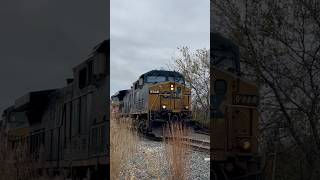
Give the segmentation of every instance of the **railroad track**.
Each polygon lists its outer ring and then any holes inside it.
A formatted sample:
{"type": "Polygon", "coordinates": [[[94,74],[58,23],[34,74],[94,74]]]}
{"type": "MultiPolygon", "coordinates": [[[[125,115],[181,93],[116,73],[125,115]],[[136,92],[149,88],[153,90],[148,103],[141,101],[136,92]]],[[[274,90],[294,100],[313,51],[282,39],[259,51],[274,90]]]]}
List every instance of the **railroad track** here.
{"type": "MultiPolygon", "coordinates": [[[[208,141],[203,140],[195,139],[191,137],[184,137],[182,141],[184,142],[182,143],[188,146],[197,151],[206,152],[210,152],[210,142],[208,141]]],[[[163,141],[164,138],[162,137],[151,136],[147,136],[146,135],[147,139],[155,141],[163,141]]],[[[167,140],[170,140],[171,137],[166,137],[167,140]]]]}
{"type": "Polygon", "coordinates": [[[208,131],[199,130],[195,130],[194,132],[199,134],[210,135],[210,132],[208,131]]]}
{"type": "Polygon", "coordinates": [[[189,138],[184,138],[184,144],[185,144],[195,150],[205,152],[210,152],[210,143],[209,141],[201,140],[191,138],[187,137],[189,138]]]}

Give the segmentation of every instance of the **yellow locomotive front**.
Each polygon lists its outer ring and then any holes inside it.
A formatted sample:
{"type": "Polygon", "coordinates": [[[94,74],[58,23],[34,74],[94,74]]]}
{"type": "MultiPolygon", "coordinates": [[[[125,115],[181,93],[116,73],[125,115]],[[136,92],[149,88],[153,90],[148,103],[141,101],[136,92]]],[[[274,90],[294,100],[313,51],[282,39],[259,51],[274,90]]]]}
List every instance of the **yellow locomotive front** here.
{"type": "Polygon", "coordinates": [[[132,101],[125,107],[129,107],[127,112],[137,119],[139,119],[139,124],[138,126],[141,132],[146,133],[151,133],[155,135],[161,135],[163,125],[168,122],[179,121],[185,123],[191,122],[191,111],[190,107],[191,101],[191,92],[190,88],[186,87],[184,76],[178,72],[161,70],[152,70],[140,76],[139,80],[135,84],[125,100],[127,102],[132,101]]]}
{"type": "Polygon", "coordinates": [[[183,83],[172,81],[165,82],[159,83],[153,85],[149,87],[149,94],[148,103],[150,120],[155,123],[157,122],[161,122],[174,121],[181,120],[185,122],[190,121],[191,117],[191,112],[190,108],[191,102],[191,89],[186,87],[183,83]]]}
{"type": "Polygon", "coordinates": [[[239,51],[237,46],[227,39],[224,38],[218,34],[211,33],[211,42],[212,46],[211,50],[210,69],[210,73],[212,73],[212,77],[210,81],[211,90],[210,94],[211,110],[211,154],[212,166],[214,170],[214,175],[215,179],[258,179],[261,175],[263,167],[258,152],[258,123],[259,119],[258,112],[259,95],[258,86],[253,82],[248,81],[241,76],[239,56],[239,51]]]}
{"type": "Polygon", "coordinates": [[[141,75],[137,81],[133,83],[131,89],[120,91],[112,97],[113,102],[120,101],[119,111],[122,116],[128,116],[137,120],[137,126],[140,132],[145,134],[152,133],[155,135],[162,132],[157,132],[164,123],[175,121],[179,121],[187,123],[191,121],[191,89],[186,86],[184,77],[180,72],[161,70],[153,70],[141,75]]]}
{"type": "Polygon", "coordinates": [[[213,115],[214,119],[212,123],[212,133],[214,140],[212,143],[213,159],[217,161],[224,161],[231,157],[240,156],[249,156],[257,154],[257,140],[258,118],[257,106],[258,104],[258,90],[256,85],[228,72],[222,71],[216,68],[212,68],[212,70],[215,74],[215,78],[212,83],[213,89],[212,93],[213,115]]]}

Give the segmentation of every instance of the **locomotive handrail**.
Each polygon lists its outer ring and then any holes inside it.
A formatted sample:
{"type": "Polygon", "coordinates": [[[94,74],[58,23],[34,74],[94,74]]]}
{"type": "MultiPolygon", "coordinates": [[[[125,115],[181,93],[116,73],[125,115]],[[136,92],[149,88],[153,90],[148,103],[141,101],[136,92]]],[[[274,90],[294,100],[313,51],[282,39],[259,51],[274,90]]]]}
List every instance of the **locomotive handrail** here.
{"type": "Polygon", "coordinates": [[[152,107],[153,109],[153,106],[160,95],[160,92],[152,103],[149,110],[149,119],[151,119],[151,112],[150,114],[152,107]]]}
{"type": "Polygon", "coordinates": [[[154,108],[153,107],[153,106],[160,95],[161,94],[157,95],[156,99],[152,102],[150,109],[154,108]]]}
{"type": "Polygon", "coordinates": [[[70,99],[72,100],[68,100],[64,102],[65,104],[68,103],[72,102],[84,96],[87,96],[89,94],[93,94],[94,92],[95,91],[91,90],[78,96],[73,98],[70,99]]]}

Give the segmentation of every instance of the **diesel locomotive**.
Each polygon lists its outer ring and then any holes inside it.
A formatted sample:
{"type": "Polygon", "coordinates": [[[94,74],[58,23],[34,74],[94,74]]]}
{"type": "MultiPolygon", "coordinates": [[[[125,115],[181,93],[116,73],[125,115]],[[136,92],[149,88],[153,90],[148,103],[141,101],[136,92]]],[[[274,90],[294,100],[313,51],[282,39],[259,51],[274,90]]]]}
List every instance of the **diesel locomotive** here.
{"type": "Polygon", "coordinates": [[[211,48],[210,71],[212,75],[210,83],[211,89],[210,95],[211,107],[211,154],[212,166],[214,171],[212,172],[213,178],[217,180],[232,179],[260,179],[263,166],[261,162],[261,158],[258,153],[258,144],[257,140],[258,132],[258,113],[257,109],[259,101],[258,88],[256,84],[241,77],[239,55],[239,51],[237,46],[229,40],[216,33],[211,33],[211,48]]]}
{"type": "Polygon", "coordinates": [[[157,70],[152,70],[140,76],[137,81],[134,82],[130,90],[121,90],[111,97],[112,103],[117,112],[122,116],[129,116],[138,120],[137,125],[140,132],[147,133],[156,134],[155,129],[167,122],[174,121],[182,121],[186,123],[191,122],[191,89],[186,86],[185,79],[181,73],[173,71],[157,70]]]}
{"type": "Polygon", "coordinates": [[[27,148],[27,153],[30,158],[38,160],[44,161],[42,169],[46,170],[51,175],[65,175],[65,178],[74,179],[81,179],[85,178],[94,180],[101,179],[109,179],[109,111],[107,110],[109,106],[109,53],[110,47],[109,40],[105,40],[94,48],[93,51],[85,61],[73,68],[73,78],[67,79],[67,85],[62,88],[47,90],[30,92],[17,99],[13,105],[5,110],[2,115],[2,128],[8,133],[9,149],[15,149],[18,144],[24,144],[27,148]]]}

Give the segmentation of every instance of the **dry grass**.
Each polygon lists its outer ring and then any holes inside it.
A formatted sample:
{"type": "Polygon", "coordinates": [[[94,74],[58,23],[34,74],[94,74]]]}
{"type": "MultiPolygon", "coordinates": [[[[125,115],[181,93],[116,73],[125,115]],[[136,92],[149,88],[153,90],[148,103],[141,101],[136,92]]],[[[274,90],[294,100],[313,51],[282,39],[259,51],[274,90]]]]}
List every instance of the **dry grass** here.
{"type": "MultiPolygon", "coordinates": [[[[40,149],[40,158],[36,160],[29,155],[27,145],[25,144],[19,144],[13,149],[10,148],[10,143],[8,143],[7,134],[0,130],[0,143],[1,141],[0,150],[0,180],[47,180],[52,179],[47,174],[39,175],[39,170],[43,168],[44,164],[42,151],[40,149]]],[[[62,177],[54,177],[54,180],[63,179],[62,177]]]]}
{"type": "Polygon", "coordinates": [[[186,172],[189,166],[188,164],[190,157],[189,159],[190,148],[187,144],[189,143],[187,139],[184,138],[188,136],[191,134],[191,130],[181,123],[177,122],[179,123],[171,123],[167,124],[164,128],[164,133],[170,138],[165,139],[166,143],[165,147],[169,171],[170,173],[170,179],[180,180],[184,180],[187,179],[186,174],[186,172]]]}
{"type": "Polygon", "coordinates": [[[27,156],[27,149],[25,145],[23,144],[15,145],[17,146],[13,149],[9,148],[10,144],[11,145],[8,141],[6,133],[5,134],[2,130],[0,137],[2,143],[0,147],[0,160],[1,162],[0,167],[1,177],[0,179],[13,180],[19,180],[21,179],[26,180],[30,180],[35,178],[35,166],[34,162],[31,158],[27,156]]]}
{"type": "Polygon", "coordinates": [[[110,167],[111,179],[120,179],[122,170],[130,158],[132,158],[135,153],[136,153],[137,149],[138,136],[136,131],[133,127],[133,123],[132,119],[128,118],[116,118],[112,117],[110,123],[110,147],[111,151],[110,152],[110,167]]]}
{"type": "MultiPolygon", "coordinates": [[[[152,150],[143,152],[143,164],[134,166],[138,166],[145,167],[145,170],[152,179],[163,179],[161,173],[164,169],[168,169],[169,174],[169,178],[166,177],[165,179],[183,180],[187,178],[185,173],[188,166],[188,155],[189,147],[185,145],[186,140],[182,138],[190,134],[190,130],[181,124],[177,123],[173,124],[168,124],[163,131],[172,138],[166,140],[165,146],[163,155],[162,151],[152,150]]],[[[119,179],[123,178],[132,180],[137,179],[135,176],[136,170],[133,166],[128,168],[127,164],[130,159],[138,154],[142,154],[138,151],[139,137],[135,128],[133,128],[133,120],[129,118],[116,118],[112,117],[110,123],[110,141],[111,139],[110,165],[111,179],[119,179]]],[[[45,174],[40,177],[36,171],[44,167],[44,163],[41,153],[39,160],[32,160],[32,158],[27,156],[26,150],[27,150],[26,146],[22,144],[12,152],[8,150],[7,138],[5,134],[1,132],[0,139],[1,144],[0,149],[0,180],[26,180],[65,179],[61,177],[50,178],[49,175],[45,174]]]]}
{"type": "Polygon", "coordinates": [[[166,179],[183,180],[187,179],[186,170],[187,172],[188,167],[190,147],[186,145],[187,141],[184,137],[190,135],[191,130],[182,124],[180,123],[167,124],[164,128],[164,133],[171,138],[165,140],[164,149],[160,150],[148,149],[139,149],[144,152],[139,152],[138,145],[141,142],[137,133],[136,129],[133,128],[134,121],[129,118],[119,118],[113,114],[110,123],[110,130],[111,132],[110,137],[111,141],[110,164],[111,179],[120,179],[122,178],[131,180],[136,179],[136,173],[142,170],[147,174],[149,179],[166,179]],[[137,155],[143,155],[143,164],[132,164],[128,166],[127,163],[137,155]],[[164,174],[168,177],[163,177],[164,170],[169,173],[164,174]]]}
{"type": "Polygon", "coordinates": [[[111,179],[118,179],[122,178],[131,180],[136,179],[137,168],[143,170],[149,175],[145,178],[156,179],[166,179],[183,180],[187,179],[186,173],[189,166],[189,159],[190,148],[187,144],[189,143],[185,137],[191,135],[191,129],[180,123],[168,123],[163,129],[164,135],[170,138],[164,140],[164,149],[160,150],[160,151],[152,149],[139,149],[144,152],[138,152],[138,145],[140,141],[137,131],[134,127],[134,121],[129,118],[121,118],[116,114],[112,112],[110,124],[110,141],[111,139],[110,148],[111,149],[110,156],[110,165],[111,179]],[[140,164],[133,164],[128,167],[128,162],[138,154],[142,154],[144,163],[140,164]],[[163,177],[162,171],[165,169],[167,177],[163,177]]]}
{"type": "Polygon", "coordinates": [[[0,170],[1,178],[9,180],[13,180],[16,176],[16,172],[15,168],[14,163],[15,162],[11,161],[12,157],[12,153],[6,148],[8,147],[7,138],[6,134],[2,131],[0,131],[0,139],[1,143],[0,150],[0,170]]]}

